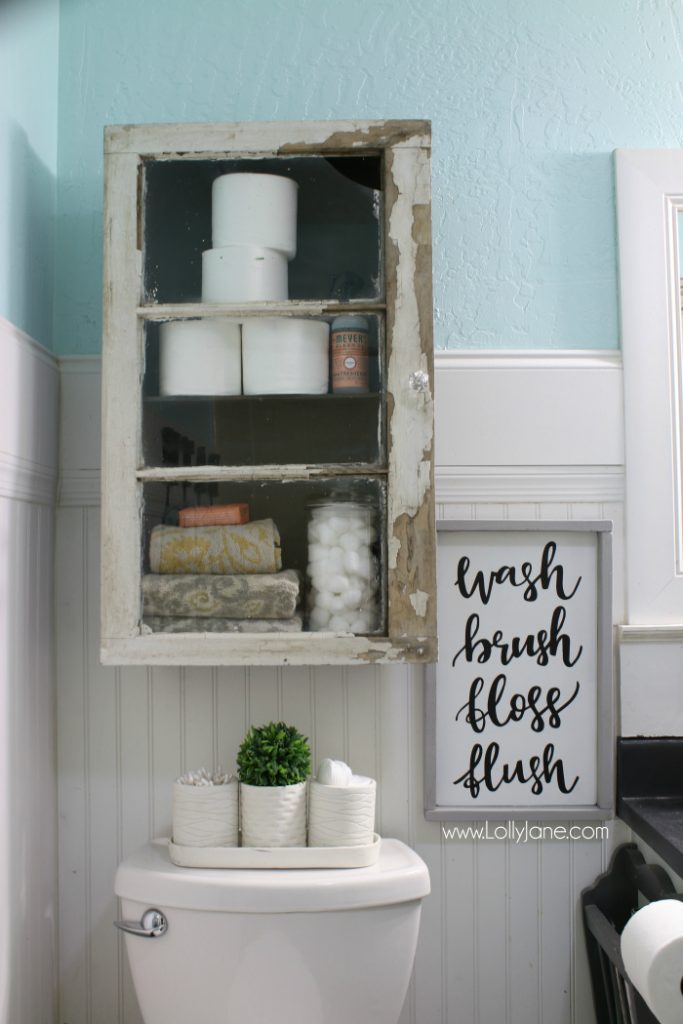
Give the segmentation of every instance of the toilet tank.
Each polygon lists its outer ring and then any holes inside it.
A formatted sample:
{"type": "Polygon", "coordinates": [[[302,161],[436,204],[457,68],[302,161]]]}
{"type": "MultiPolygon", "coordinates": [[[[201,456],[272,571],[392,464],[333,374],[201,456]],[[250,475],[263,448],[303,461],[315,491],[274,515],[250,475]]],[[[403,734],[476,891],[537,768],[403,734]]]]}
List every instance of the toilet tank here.
{"type": "Polygon", "coordinates": [[[405,998],[417,942],[422,898],[429,893],[429,872],[417,854],[398,840],[384,839],[377,865],[356,869],[250,870],[188,869],[172,865],[165,840],[152,842],[119,865],[115,885],[125,919],[138,920],[150,906],[162,910],[168,922],[167,932],[155,940],[126,934],[126,945],[144,1024],[272,1024],[396,1024],[405,998]]]}

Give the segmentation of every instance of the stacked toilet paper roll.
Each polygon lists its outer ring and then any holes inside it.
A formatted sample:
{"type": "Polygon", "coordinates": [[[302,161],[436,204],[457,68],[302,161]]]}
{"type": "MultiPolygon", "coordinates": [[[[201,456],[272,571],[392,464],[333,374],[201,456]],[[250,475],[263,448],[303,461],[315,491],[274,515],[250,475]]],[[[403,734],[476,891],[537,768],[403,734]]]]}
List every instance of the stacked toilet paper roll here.
{"type": "Polygon", "coordinates": [[[244,321],[242,328],[243,390],[245,395],[268,394],[326,394],[328,390],[329,366],[329,326],[325,321],[290,318],[259,317],[244,321]]]}
{"type": "Polygon", "coordinates": [[[297,183],[284,176],[256,173],[231,173],[215,178],[212,188],[212,249],[205,251],[202,257],[202,301],[207,302],[275,301],[288,299],[288,263],[296,254],[297,183]]]}
{"type": "Polygon", "coordinates": [[[204,251],[202,255],[202,301],[206,303],[235,303],[258,300],[286,300],[288,296],[288,265],[285,255],[274,250],[250,245],[241,246],[233,245],[204,251]]]}
{"type": "Polygon", "coordinates": [[[660,1024],[680,1024],[683,1018],[683,904],[676,900],[661,900],[650,903],[634,914],[623,929],[621,940],[621,951],[626,971],[632,983],[639,992],[660,1024]]]}
{"type": "Polygon", "coordinates": [[[241,393],[241,361],[240,328],[239,322],[219,318],[211,319],[170,321],[160,324],[159,353],[160,395],[236,395],[241,393]]]}

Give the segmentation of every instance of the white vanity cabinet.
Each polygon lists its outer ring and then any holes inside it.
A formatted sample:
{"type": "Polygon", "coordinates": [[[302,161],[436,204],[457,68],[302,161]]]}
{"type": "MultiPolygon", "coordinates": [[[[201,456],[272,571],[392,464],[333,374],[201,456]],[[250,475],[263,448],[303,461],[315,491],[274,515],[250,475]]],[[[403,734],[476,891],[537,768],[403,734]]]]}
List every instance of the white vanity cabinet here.
{"type": "MultiPolygon", "coordinates": [[[[105,130],[104,333],[103,346],[102,659],[105,664],[335,664],[404,661],[428,662],[436,659],[435,546],[433,479],[433,359],[431,270],[430,126],[423,121],[368,121],[114,126],[105,130]],[[150,535],[154,526],[174,524],[180,507],[248,504],[252,520],[272,519],[280,534],[283,569],[296,570],[301,581],[303,629],[297,632],[206,630],[163,632],[150,627],[143,613],[142,585],[150,573],[150,535]],[[296,254],[276,240],[281,250],[254,255],[256,275],[280,274],[274,298],[239,298],[240,274],[219,267],[231,301],[216,302],[208,283],[205,253],[218,245],[211,201],[214,180],[232,175],[276,175],[297,195],[296,254]],[[312,509],[327,501],[358,502],[370,509],[376,528],[372,556],[377,578],[377,629],[311,628],[307,608],[308,522],[312,509]],[[279,389],[279,363],[246,353],[246,342],[274,322],[285,336],[291,321],[315,321],[318,333],[341,316],[365,318],[368,338],[368,388],[334,391],[326,370],[309,393],[297,392],[296,375],[309,369],[306,353],[294,357],[294,381],[279,389]],[[216,393],[182,394],[184,374],[189,382],[203,357],[198,349],[169,385],[160,355],[170,323],[199,321],[237,325],[243,372],[216,367],[216,393]]],[[[245,201],[233,206],[232,216],[252,224],[245,201]]],[[[220,237],[221,258],[230,264],[232,239],[220,237]]],[[[260,205],[254,215],[269,224],[260,205]]]]}

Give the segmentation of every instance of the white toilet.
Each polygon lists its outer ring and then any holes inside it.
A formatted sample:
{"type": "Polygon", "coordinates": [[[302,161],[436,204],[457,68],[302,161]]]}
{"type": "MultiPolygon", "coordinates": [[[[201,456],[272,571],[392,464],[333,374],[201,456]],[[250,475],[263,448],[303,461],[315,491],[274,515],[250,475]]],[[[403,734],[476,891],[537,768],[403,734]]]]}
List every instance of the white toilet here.
{"type": "Polygon", "coordinates": [[[383,839],[378,864],[356,869],[234,870],[183,868],[171,864],[165,839],[152,841],[120,864],[114,889],[122,901],[123,924],[140,925],[141,934],[126,933],[126,945],[139,1004],[145,1024],[309,1024],[397,1024],[412,970],[418,934],[422,899],[431,891],[427,867],[416,853],[397,839],[383,839]]]}

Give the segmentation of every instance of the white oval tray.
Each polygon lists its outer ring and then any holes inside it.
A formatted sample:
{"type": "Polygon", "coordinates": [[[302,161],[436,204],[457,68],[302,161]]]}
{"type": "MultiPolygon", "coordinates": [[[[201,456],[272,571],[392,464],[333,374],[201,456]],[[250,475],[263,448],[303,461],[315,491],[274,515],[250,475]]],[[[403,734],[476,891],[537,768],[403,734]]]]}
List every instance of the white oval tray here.
{"type": "Polygon", "coordinates": [[[336,847],[201,847],[180,846],[169,840],[168,848],[171,861],[177,866],[203,868],[258,869],[355,868],[369,866],[376,863],[379,857],[381,837],[375,833],[371,844],[360,846],[336,847]]]}

